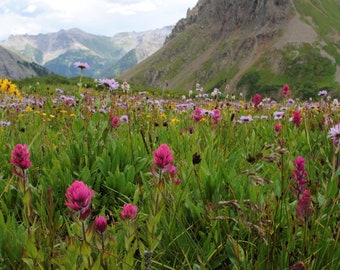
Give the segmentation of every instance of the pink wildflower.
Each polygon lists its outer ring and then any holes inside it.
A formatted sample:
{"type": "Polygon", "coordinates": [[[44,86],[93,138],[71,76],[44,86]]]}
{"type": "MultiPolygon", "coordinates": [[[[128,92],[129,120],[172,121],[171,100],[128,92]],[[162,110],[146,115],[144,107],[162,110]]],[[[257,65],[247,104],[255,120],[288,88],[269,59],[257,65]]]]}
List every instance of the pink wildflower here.
{"type": "Polygon", "coordinates": [[[15,166],[16,166],[21,169],[24,170],[28,169],[31,165],[30,156],[30,154],[27,149],[27,145],[26,144],[22,145],[21,144],[17,144],[11,154],[11,158],[10,162],[15,166]]]}
{"type": "Polygon", "coordinates": [[[214,124],[217,124],[221,119],[221,113],[219,109],[216,109],[213,111],[212,118],[214,122],[214,124]]]}
{"type": "Polygon", "coordinates": [[[282,129],[282,125],[278,124],[276,124],[275,123],[274,128],[276,132],[280,132],[282,129]]]}
{"type": "Polygon", "coordinates": [[[91,210],[89,209],[92,198],[94,195],[94,191],[92,190],[85,184],[81,181],[77,180],[75,180],[72,185],[67,188],[65,195],[67,199],[67,201],[65,201],[65,205],[69,207],[70,209],[75,211],[79,213],[80,219],[86,219],[91,212],[91,210]]]}
{"type": "Polygon", "coordinates": [[[306,176],[307,178],[307,172],[305,169],[305,160],[303,157],[299,156],[294,161],[295,168],[292,174],[292,177],[295,181],[296,179],[296,184],[295,188],[297,192],[297,198],[301,194],[305,187],[305,186],[307,183],[306,176]]]}
{"type": "Polygon", "coordinates": [[[253,102],[255,107],[258,108],[262,101],[262,98],[260,94],[255,94],[255,96],[253,98],[253,102]]]}
{"type": "Polygon", "coordinates": [[[309,218],[313,212],[312,199],[311,195],[308,189],[305,189],[302,194],[302,197],[299,199],[298,204],[296,208],[296,213],[298,218],[302,219],[303,218],[309,218]]]}
{"type": "Polygon", "coordinates": [[[117,116],[111,115],[109,121],[110,119],[111,126],[116,128],[120,126],[120,118],[117,116]]]}
{"type": "Polygon", "coordinates": [[[95,229],[98,233],[103,234],[105,233],[103,232],[105,232],[108,225],[107,223],[107,219],[105,217],[101,216],[100,216],[95,219],[95,229]]]}
{"type": "Polygon", "coordinates": [[[302,120],[302,119],[301,115],[299,111],[295,111],[293,117],[289,120],[297,126],[299,126],[301,124],[302,120]]]}
{"type": "Polygon", "coordinates": [[[203,118],[202,109],[200,108],[195,108],[193,115],[193,119],[197,121],[199,121],[203,118]]]}
{"type": "Polygon", "coordinates": [[[286,85],[283,85],[282,90],[282,96],[285,98],[290,96],[290,88],[288,84],[284,84],[286,85]]]}
{"type": "Polygon", "coordinates": [[[158,149],[153,152],[153,162],[156,167],[164,169],[167,165],[171,164],[174,158],[167,144],[162,144],[158,149]]]}
{"type": "Polygon", "coordinates": [[[136,216],[138,211],[138,207],[133,205],[129,203],[128,204],[124,204],[123,209],[120,214],[121,218],[124,220],[128,219],[132,219],[136,216]]]}
{"type": "Polygon", "coordinates": [[[174,177],[179,172],[175,165],[171,164],[169,164],[164,167],[164,171],[169,173],[171,177],[174,177]]]}

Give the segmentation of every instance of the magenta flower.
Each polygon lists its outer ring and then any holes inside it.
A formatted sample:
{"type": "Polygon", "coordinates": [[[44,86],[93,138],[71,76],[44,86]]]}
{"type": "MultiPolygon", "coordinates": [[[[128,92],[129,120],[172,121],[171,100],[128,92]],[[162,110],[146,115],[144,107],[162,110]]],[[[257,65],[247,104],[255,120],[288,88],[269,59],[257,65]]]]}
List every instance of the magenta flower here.
{"type": "Polygon", "coordinates": [[[280,132],[282,129],[282,125],[278,124],[276,124],[275,123],[274,128],[276,132],[280,132]]]}
{"type": "Polygon", "coordinates": [[[90,69],[90,67],[88,63],[76,62],[72,65],[75,65],[73,66],[82,69],[80,70],[85,69],[90,69]]]}
{"type": "Polygon", "coordinates": [[[307,178],[307,172],[305,169],[305,160],[303,157],[299,156],[294,161],[295,168],[292,174],[292,177],[295,181],[296,179],[296,184],[295,188],[297,192],[297,197],[299,197],[299,196],[305,188],[305,186],[307,183],[306,176],[307,178]]]}
{"type": "Polygon", "coordinates": [[[116,116],[112,115],[109,120],[110,120],[111,126],[116,128],[120,126],[120,118],[116,116]]]}
{"type": "Polygon", "coordinates": [[[174,159],[174,158],[167,144],[162,144],[158,149],[153,152],[153,162],[156,167],[163,169],[168,165],[171,164],[174,159]]]}
{"type": "Polygon", "coordinates": [[[221,119],[221,113],[219,109],[216,109],[213,111],[212,118],[214,122],[214,124],[217,124],[221,119]]]}
{"type": "Polygon", "coordinates": [[[133,205],[129,203],[128,204],[124,204],[123,209],[120,214],[121,218],[124,220],[128,219],[132,219],[136,216],[138,211],[138,207],[133,205]]]}
{"type": "Polygon", "coordinates": [[[302,120],[301,113],[299,111],[295,111],[292,118],[290,118],[290,121],[297,126],[299,126],[301,124],[302,120]]]}
{"type": "Polygon", "coordinates": [[[203,118],[202,109],[200,108],[195,108],[193,115],[193,119],[197,121],[199,121],[203,118]]]}
{"type": "Polygon", "coordinates": [[[15,166],[13,172],[18,176],[22,178],[24,178],[24,172],[31,166],[30,155],[30,154],[27,149],[27,145],[26,144],[22,145],[21,144],[17,144],[13,150],[11,154],[11,161],[10,159],[11,164],[15,166]],[[16,170],[18,168],[22,170],[22,172],[16,170]]]}
{"type": "Polygon", "coordinates": [[[255,96],[253,98],[253,102],[255,107],[259,107],[258,106],[262,101],[261,95],[259,94],[255,94],[255,96]]]}
{"type": "Polygon", "coordinates": [[[290,96],[290,88],[288,84],[284,84],[286,85],[283,85],[282,90],[282,96],[285,98],[290,96]]]}
{"type": "Polygon", "coordinates": [[[65,195],[67,199],[67,201],[65,201],[65,205],[69,207],[70,209],[75,211],[79,213],[79,216],[81,220],[86,219],[91,212],[91,210],[89,209],[91,201],[94,195],[94,191],[92,190],[85,184],[81,181],[77,180],[75,180],[72,185],[67,188],[65,195]]]}
{"type": "Polygon", "coordinates": [[[101,216],[100,216],[95,219],[95,230],[100,234],[104,234],[104,233],[106,230],[108,225],[107,223],[107,219],[105,217],[101,216]]]}
{"type": "Polygon", "coordinates": [[[304,218],[309,218],[311,215],[313,211],[312,198],[310,193],[308,189],[305,189],[302,194],[301,198],[299,199],[298,204],[296,208],[296,213],[297,217],[301,219],[304,218]]]}
{"type": "Polygon", "coordinates": [[[164,167],[164,171],[169,173],[171,177],[174,177],[179,172],[175,165],[171,164],[169,164],[164,167]]]}
{"type": "Polygon", "coordinates": [[[10,162],[15,166],[19,167],[20,169],[24,170],[28,169],[31,165],[30,156],[30,154],[27,149],[27,145],[26,144],[22,145],[21,144],[17,144],[11,154],[11,158],[10,162]]]}

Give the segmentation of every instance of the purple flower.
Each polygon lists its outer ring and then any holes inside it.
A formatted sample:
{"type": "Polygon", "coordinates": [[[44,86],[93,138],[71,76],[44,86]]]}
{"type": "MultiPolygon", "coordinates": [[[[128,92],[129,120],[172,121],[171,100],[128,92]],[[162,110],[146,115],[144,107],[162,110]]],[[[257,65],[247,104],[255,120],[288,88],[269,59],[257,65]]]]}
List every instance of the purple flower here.
{"type": "Polygon", "coordinates": [[[80,70],[85,69],[90,69],[90,67],[88,63],[78,62],[76,62],[72,65],[75,65],[73,66],[82,69],[80,70]]]}
{"type": "Polygon", "coordinates": [[[329,130],[328,137],[330,137],[333,141],[334,146],[337,146],[339,144],[340,132],[340,123],[337,124],[329,130]]]}
{"type": "Polygon", "coordinates": [[[328,93],[327,90],[322,90],[318,92],[318,96],[327,96],[328,93]]]}
{"type": "Polygon", "coordinates": [[[106,87],[110,90],[114,90],[118,89],[119,85],[119,84],[115,79],[111,79],[103,78],[105,79],[100,79],[96,81],[101,85],[105,86],[106,87]]]}

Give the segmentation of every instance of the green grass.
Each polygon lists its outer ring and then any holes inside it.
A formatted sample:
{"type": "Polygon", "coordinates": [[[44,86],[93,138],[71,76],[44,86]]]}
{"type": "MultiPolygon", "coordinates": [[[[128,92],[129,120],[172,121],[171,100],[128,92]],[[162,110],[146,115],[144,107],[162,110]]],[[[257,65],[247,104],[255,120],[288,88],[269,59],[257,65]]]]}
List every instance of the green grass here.
{"type": "MultiPolygon", "coordinates": [[[[39,78],[41,91],[27,91],[35,81],[21,81],[23,99],[20,103],[0,93],[0,121],[11,121],[10,126],[0,126],[0,172],[0,228],[3,232],[0,237],[0,256],[2,269],[213,269],[289,269],[298,262],[303,262],[307,269],[338,269],[340,259],[338,222],[339,216],[339,171],[333,142],[328,136],[329,129],[340,121],[337,106],[315,102],[322,107],[314,109],[298,100],[292,106],[280,100],[278,104],[267,105],[262,109],[255,109],[248,100],[238,101],[193,99],[194,107],[209,110],[220,109],[222,120],[215,124],[207,113],[199,123],[193,119],[193,108],[176,112],[177,105],[187,101],[170,98],[156,91],[139,97],[134,86],[128,96],[120,91],[108,93],[89,87],[87,96],[82,99],[72,80],[64,90],[67,96],[76,95],[79,99],[73,106],[59,100],[58,94],[45,92],[48,84],[49,89],[61,88],[59,83],[49,84],[47,78],[39,78]],[[91,205],[92,213],[84,221],[86,241],[83,240],[82,224],[65,205],[65,192],[75,179],[84,181],[95,193],[91,205]],[[313,213],[300,221],[295,213],[298,200],[294,189],[295,181],[291,175],[295,168],[294,161],[299,156],[305,157],[309,191],[312,195],[313,213]],[[168,144],[174,159],[173,163],[179,171],[175,177],[180,179],[180,185],[174,184],[169,174],[165,172],[160,176],[154,173],[153,152],[162,144],[168,144]],[[18,144],[28,144],[32,166],[28,169],[25,187],[21,178],[13,174],[13,166],[10,162],[12,149],[18,144]],[[101,236],[94,230],[94,221],[101,214],[109,220],[102,251],[101,236]],[[137,217],[131,220],[122,220],[120,213],[125,202],[139,206],[137,217]],[[128,115],[130,121],[115,128],[109,124],[110,115],[128,115]],[[289,119],[299,107],[303,121],[296,127],[289,119]],[[273,113],[287,106],[284,120],[274,120],[273,113]],[[252,116],[254,120],[248,123],[237,123],[241,116],[252,116]],[[274,124],[282,124],[282,132],[274,132],[274,124]],[[109,111],[98,112],[104,104],[109,111]],[[33,102],[44,100],[42,107],[33,102]]],[[[296,85],[291,85],[294,98],[296,85]]]]}

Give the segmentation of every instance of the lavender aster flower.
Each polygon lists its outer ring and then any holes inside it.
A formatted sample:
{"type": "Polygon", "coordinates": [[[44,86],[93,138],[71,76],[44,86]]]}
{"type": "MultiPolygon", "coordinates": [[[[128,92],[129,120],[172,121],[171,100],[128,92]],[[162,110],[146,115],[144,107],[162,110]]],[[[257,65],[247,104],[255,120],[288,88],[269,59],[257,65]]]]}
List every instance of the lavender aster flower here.
{"type": "Polygon", "coordinates": [[[108,88],[110,89],[108,90],[114,90],[118,89],[119,85],[119,83],[113,79],[109,79],[105,78],[104,79],[100,79],[96,81],[101,85],[103,85],[108,88]]]}
{"type": "Polygon", "coordinates": [[[328,137],[332,139],[333,141],[333,143],[336,147],[339,143],[340,133],[340,123],[339,123],[333,127],[329,130],[328,137]]]}
{"type": "Polygon", "coordinates": [[[82,69],[90,69],[90,67],[88,63],[76,62],[73,64],[75,68],[76,67],[82,69]]]}

